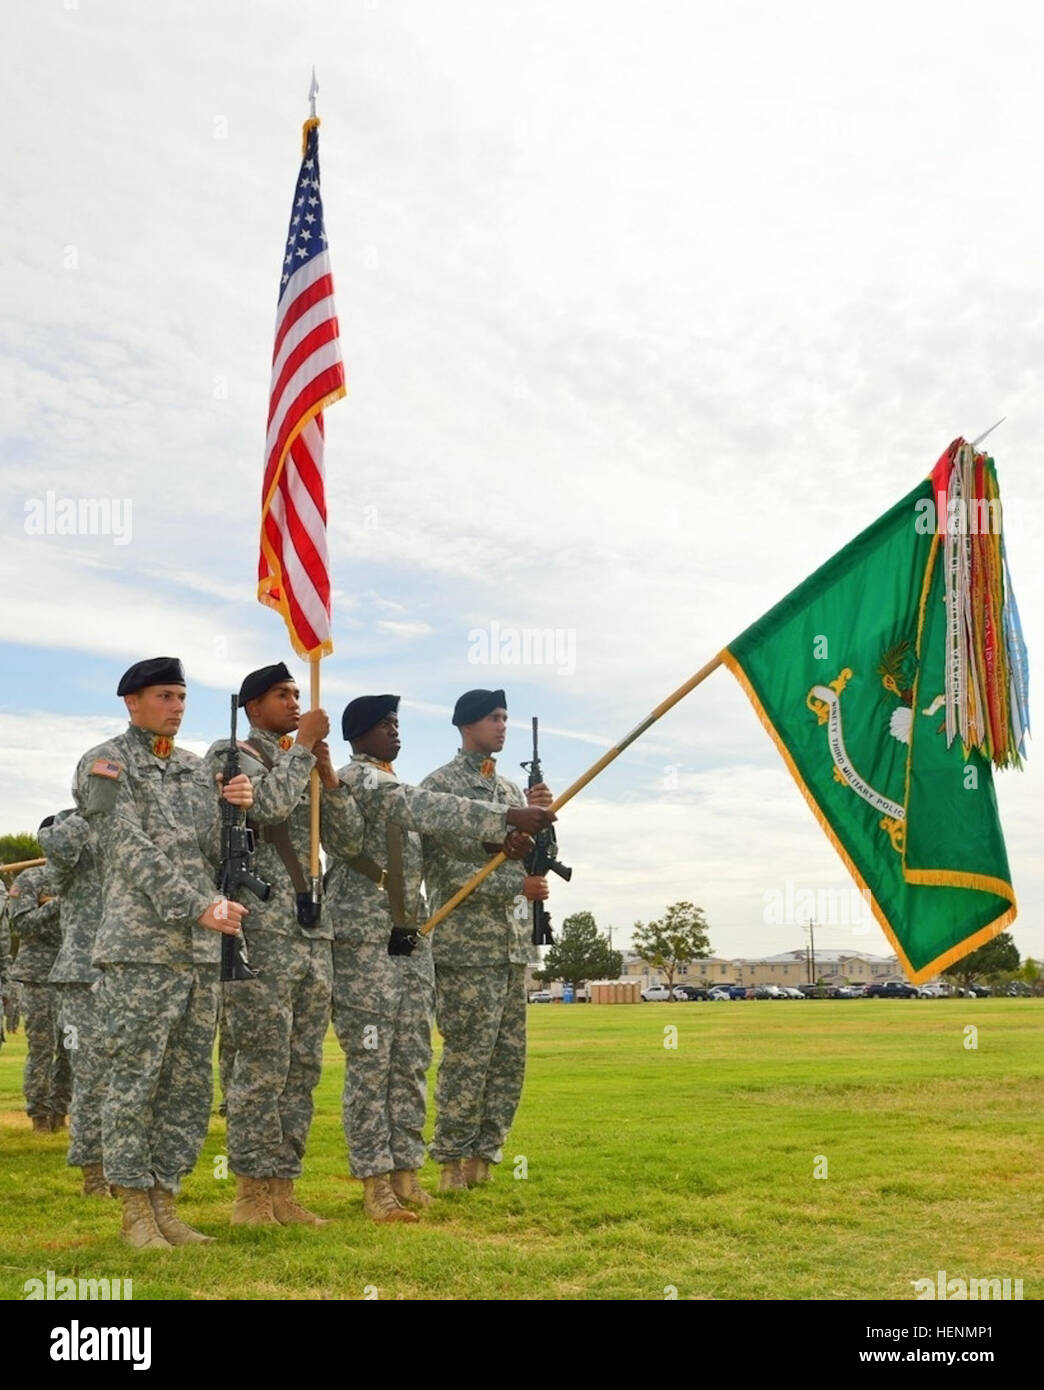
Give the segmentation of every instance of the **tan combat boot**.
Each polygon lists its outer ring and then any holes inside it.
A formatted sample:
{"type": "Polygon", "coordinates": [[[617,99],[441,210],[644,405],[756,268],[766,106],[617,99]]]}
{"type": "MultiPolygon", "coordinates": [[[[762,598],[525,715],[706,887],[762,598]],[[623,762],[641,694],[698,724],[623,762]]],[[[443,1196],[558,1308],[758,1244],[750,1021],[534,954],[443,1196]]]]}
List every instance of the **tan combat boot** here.
{"type": "Polygon", "coordinates": [[[167,1249],[172,1248],[158,1228],[148,1192],[144,1189],[119,1187],[112,1188],[113,1195],[119,1198],[123,1205],[123,1221],[120,1235],[123,1242],[134,1248],[143,1249],[167,1249]]]}
{"type": "Polygon", "coordinates": [[[51,1132],[51,1116],[32,1116],[32,1126],[33,1132],[51,1132]]]}
{"type": "Polygon", "coordinates": [[[258,1179],[237,1175],[237,1193],[230,1219],[232,1225],[279,1225],[273,1211],[272,1196],[267,1179],[258,1179]]]}
{"type": "Polygon", "coordinates": [[[177,1246],[202,1243],[215,1243],[215,1239],[196,1230],[179,1219],[176,1214],[174,1194],[157,1184],[151,1189],[149,1194],[157,1226],[161,1234],[171,1246],[177,1246]]]}
{"type": "Polygon", "coordinates": [[[457,1159],[443,1164],[440,1179],[439,1188],[440,1192],[468,1189],[468,1183],[463,1170],[462,1160],[457,1159]]]}
{"type": "Polygon", "coordinates": [[[282,1225],[293,1224],[303,1224],[315,1226],[324,1226],[330,1222],[307,1209],[298,1201],[294,1193],[294,1180],[286,1178],[268,1178],[267,1182],[271,1195],[272,1210],[276,1220],[282,1225]]]}
{"type": "Polygon", "coordinates": [[[492,1175],[489,1162],[478,1156],[472,1156],[462,1161],[462,1169],[467,1186],[472,1187],[492,1181],[492,1175]]]}
{"type": "Polygon", "coordinates": [[[82,1196],[99,1196],[107,1198],[112,1195],[109,1186],[104,1177],[103,1166],[100,1162],[82,1165],[83,1181],[82,1196]]]}
{"type": "Polygon", "coordinates": [[[418,1180],[417,1169],[411,1170],[397,1170],[392,1172],[390,1180],[393,1192],[400,1201],[414,1206],[425,1207],[431,1205],[433,1200],[430,1194],[421,1187],[418,1180]]]}
{"type": "Polygon", "coordinates": [[[416,1222],[418,1218],[415,1213],[402,1206],[391,1186],[388,1174],[363,1178],[364,1192],[364,1211],[373,1221],[381,1223],[392,1222],[416,1222]]]}

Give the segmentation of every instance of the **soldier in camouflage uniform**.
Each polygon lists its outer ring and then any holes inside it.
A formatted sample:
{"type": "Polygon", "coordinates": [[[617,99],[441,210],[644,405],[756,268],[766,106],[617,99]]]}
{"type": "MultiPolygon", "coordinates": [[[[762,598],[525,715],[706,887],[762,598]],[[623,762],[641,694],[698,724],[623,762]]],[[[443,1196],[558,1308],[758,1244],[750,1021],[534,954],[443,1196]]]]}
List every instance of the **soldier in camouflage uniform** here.
{"type": "Polygon", "coordinates": [[[23,870],[14,881],[10,895],[11,926],[20,941],[11,976],[24,988],[27,1049],[23,1086],[27,1111],[35,1131],[47,1132],[64,1128],[71,1092],[71,1069],[58,1024],[58,990],[47,981],[60,944],[59,905],[54,877],[49,865],[23,870]]]}
{"type": "MultiPolygon", "coordinates": [[[[106,1028],[107,1082],[102,1114],[105,1177],[123,1203],[123,1241],[137,1248],[159,1248],[212,1240],[177,1219],[174,1202],[182,1177],[193,1169],[206,1134],[212,1090],[212,1054],[219,1000],[220,933],[236,934],[246,910],[240,904],[218,900],[212,887],[220,842],[220,813],[214,782],[195,755],[174,745],[187,698],[181,661],[161,657],[135,664],[122,677],[116,694],[125,698],[131,723],[125,733],[87,752],[77,769],[76,784],[88,787],[84,814],[91,828],[102,876],[102,913],[91,962],[103,969],[101,996],[106,1028]]],[[[253,795],[247,777],[236,777],[220,793],[233,805],[250,807],[253,795]]]]}
{"type": "Polygon", "coordinates": [[[6,964],[6,973],[0,997],[0,1032],[4,1031],[5,1024],[8,1032],[14,1034],[18,1029],[22,1012],[21,985],[11,978],[10,971],[13,963],[12,952],[9,899],[6,885],[0,879],[0,953],[6,944],[7,957],[6,964]]]}
{"type": "MultiPolygon", "coordinates": [[[[103,1176],[101,1110],[105,1081],[105,1034],[98,989],[102,974],[90,961],[101,914],[101,883],[89,825],[78,808],[57,813],[37,834],[59,893],[61,945],[49,975],[49,982],[59,990],[58,1020],[60,1033],[72,1070],[72,1096],[69,1117],[70,1140],[67,1164],[83,1168],[83,1195],[109,1197],[109,1188],[103,1176]]],[[[81,767],[73,795],[78,807],[87,805],[86,775],[81,767]]]]}
{"type": "Polygon", "coordinates": [[[8,909],[7,884],[0,877],[0,1048],[4,1045],[4,1021],[7,1015],[7,1002],[13,990],[17,987],[11,977],[11,918],[8,909]]]}
{"type": "MultiPolygon", "coordinates": [[[[222,1081],[228,1124],[229,1163],[237,1178],[237,1195],[231,1217],[233,1225],[328,1224],[297,1201],[293,1184],[299,1178],[313,1111],[313,1092],[321,1074],[323,1041],[330,1018],[332,928],[324,911],[313,928],[299,924],[298,893],[308,894],[307,868],[310,855],[310,774],[316,766],[335,779],[325,738],[330,723],[324,710],[299,712],[299,688],[283,663],[250,673],[243,682],[238,701],[251,721],[247,740],[240,743],[240,768],[251,780],[255,797],[250,819],[256,834],[255,872],[272,886],[268,902],[250,901],[250,915],[244,927],[250,966],[259,972],[256,979],[228,982],[223,987],[222,1039],[233,1066],[222,1065],[222,1081]]],[[[227,739],[209,749],[205,763],[216,773],[225,762],[227,739]]]]}
{"type": "MultiPolygon", "coordinates": [[[[436,1085],[436,1127],[430,1155],[442,1166],[441,1189],[463,1188],[490,1180],[490,1165],[498,1162],[521,1096],[525,1068],[526,1024],[525,968],[530,955],[531,927],[528,902],[548,898],[547,878],[526,875],[523,865],[513,862],[499,867],[433,931],[437,1024],[445,1042],[436,1085]]],[[[474,690],[459,697],[452,720],[460,730],[463,747],[454,759],[428,776],[421,786],[489,801],[498,806],[522,806],[525,800],[518,786],[497,774],[494,754],[503,747],[507,723],[505,691],[474,690]]],[[[487,846],[447,845],[425,839],[425,879],[434,913],[485,863],[487,846]]],[[[525,794],[534,805],[550,806],[551,792],[542,783],[525,794]]]]}
{"type": "Polygon", "coordinates": [[[396,695],[359,697],[345,708],[341,729],[354,750],[351,761],[337,774],[345,799],[324,801],[323,844],[332,857],[325,896],[334,926],[334,1023],[346,1060],[343,1118],[352,1174],[364,1182],[364,1210],[374,1221],[415,1221],[409,1206],[426,1206],[431,1200],[416,1178],[425,1154],[422,1132],[426,1110],[426,1075],[431,1059],[431,1028],[434,1010],[434,977],[428,937],[419,937],[408,953],[412,933],[425,914],[421,883],[421,830],[436,844],[444,833],[475,847],[487,840],[523,855],[532,844],[527,835],[508,830],[509,823],[536,831],[550,821],[545,813],[494,807],[451,796],[436,795],[399,784],[391,766],[400,749],[396,695]],[[345,816],[349,794],[363,811],[366,833],[361,837],[345,816]],[[398,954],[389,954],[393,930],[398,954]]]}
{"type": "Polygon", "coordinates": [[[12,965],[11,952],[11,938],[8,908],[8,893],[4,881],[0,877],[0,1046],[4,1040],[4,1021],[7,1007],[8,991],[13,987],[9,977],[12,965]]]}

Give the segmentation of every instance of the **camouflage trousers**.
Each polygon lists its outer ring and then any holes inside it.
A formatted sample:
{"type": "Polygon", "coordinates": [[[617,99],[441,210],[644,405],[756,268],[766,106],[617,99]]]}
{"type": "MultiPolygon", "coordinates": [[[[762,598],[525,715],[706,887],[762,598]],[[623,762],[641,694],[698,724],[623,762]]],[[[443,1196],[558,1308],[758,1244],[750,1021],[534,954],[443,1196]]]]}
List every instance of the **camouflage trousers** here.
{"type": "Polygon", "coordinates": [[[102,1106],[106,1083],[106,1057],[104,1020],[99,992],[100,982],[97,989],[89,983],[68,983],[60,985],[59,1021],[62,1036],[72,1068],[72,1095],[69,1117],[70,1140],[66,1163],[77,1167],[102,1162],[102,1106]]]}
{"type": "Polygon", "coordinates": [[[330,1018],[331,974],[331,941],[246,930],[250,967],[259,971],[257,979],[223,984],[223,1031],[235,1056],[225,1095],[230,1167],[234,1173],[247,1177],[299,1178],[313,1111],[313,1093],[321,1074],[323,1041],[330,1018]]]}
{"type": "Polygon", "coordinates": [[[21,982],[25,1016],[25,1027],[28,1051],[24,1072],[23,1083],[27,1114],[31,1117],[63,1116],[68,1113],[72,1082],[68,1053],[63,1046],[58,1024],[58,987],[47,983],[21,982]]]}
{"type": "Polygon", "coordinates": [[[219,1017],[218,1044],[218,1079],[221,1098],[218,1112],[224,1116],[227,1112],[227,1097],[230,1087],[235,1058],[235,1051],[230,1040],[229,1027],[226,1020],[225,989],[222,985],[222,1000],[219,1017]]]}
{"type": "Polygon", "coordinates": [[[477,1155],[492,1163],[501,1161],[501,1148],[514,1118],[521,1096],[526,1062],[526,1025],[525,966],[505,966],[455,970],[436,968],[436,1019],[444,1044],[435,1090],[436,1124],[430,1156],[439,1163],[477,1155]]]}
{"type": "Polygon", "coordinates": [[[212,1054],[219,1004],[219,966],[116,963],[105,966],[100,992],[105,1027],[107,1078],[102,1110],[104,1170],[107,1181],[118,1186],[147,1189],[157,1184],[177,1194],[181,1178],[193,1169],[206,1136],[213,1087],[212,1054]]]}
{"type": "Polygon", "coordinates": [[[389,957],[385,938],[379,943],[339,940],[334,943],[333,1021],[346,1061],[342,1116],[351,1172],[357,1179],[421,1167],[426,1156],[422,1132],[426,1116],[427,1091],[426,1076],[431,1060],[431,1032],[434,1008],[434,982],[430,948],[422,945],[410,956],[389,957]]]}
{"type": "Polygon", "coordinates": [[[24,1010],[21,983],[9,979],[6,986],[6,1003],[4,1007],[5,1026],[8,1032],[13,1033],[18,1029],[24,1010]]]}

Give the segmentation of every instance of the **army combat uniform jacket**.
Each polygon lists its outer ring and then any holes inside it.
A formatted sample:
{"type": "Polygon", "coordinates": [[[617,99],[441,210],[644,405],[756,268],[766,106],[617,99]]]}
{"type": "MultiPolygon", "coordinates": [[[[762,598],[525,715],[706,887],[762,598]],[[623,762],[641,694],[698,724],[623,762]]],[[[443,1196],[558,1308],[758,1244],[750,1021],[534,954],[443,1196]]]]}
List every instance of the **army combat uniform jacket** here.
{"type": "Polygon", "coordinates": [[[198,919],[215,900],[214,881],[219,848],[220,812],[215,781],[205,775],[199,757],[162,737],[132,726],[123,734],[89,751],[81,760],[76,775],[87,779],[86,819],[91,826],[102,871],[102,913],[91,962],[101,966],[116,963],[180,965],[220,962],[220,933],[197,926],[198,919]]]}

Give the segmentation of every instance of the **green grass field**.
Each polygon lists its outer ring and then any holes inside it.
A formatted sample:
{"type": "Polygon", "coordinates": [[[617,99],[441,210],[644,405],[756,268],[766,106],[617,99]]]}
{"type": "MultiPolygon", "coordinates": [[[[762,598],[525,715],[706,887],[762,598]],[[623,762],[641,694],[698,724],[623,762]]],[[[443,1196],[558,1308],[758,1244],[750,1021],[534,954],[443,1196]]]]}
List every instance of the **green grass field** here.
{"type": "MultiPolygon", "coordinates": [[[[918,1278],[1023,1278],[1026,1300],[1044,1295],[1044,1000],[985,999],[530,1007],[530,1066],[523,1103],[495,1181],[487,1188],[443,1198],[414,1226],[377,1227],[361,1216],[361,1186],[348,1177],[338,1111],[344,1064],[331,1032],[301,1193],[306,1202],[336,1222],[325,1229],[232,1229],[226,1224],[233,1183],[214,1178],[214,1159],[224,1151],[224,1122],[215,1114],[203,1156],[181,1199],[187,1218],[220,1239],[214,1246],[132,1253],[118,1242],[118,1204],[77,1196],[79,1173],[64,1166],[65,1137],[32,1134],[21,1107],[22,1033],[0,1052],[0,1296],[19,1299],[29,1277],[133,1277],[135,1298],[360,1299],[375,1288],[380,1299],[664,1299],[675,1289],[678,1299],[911,1299],[918,1278]],[[965,1047],[967,1024],[978,1026],[977,1048],[965,1047]],[[677,1027],[677,1048],[665,1048],[665,1027],[677,1027]]],[[[438,1171],[429,1163],[421,1180],[434,1191],[438,1171]]]]}

